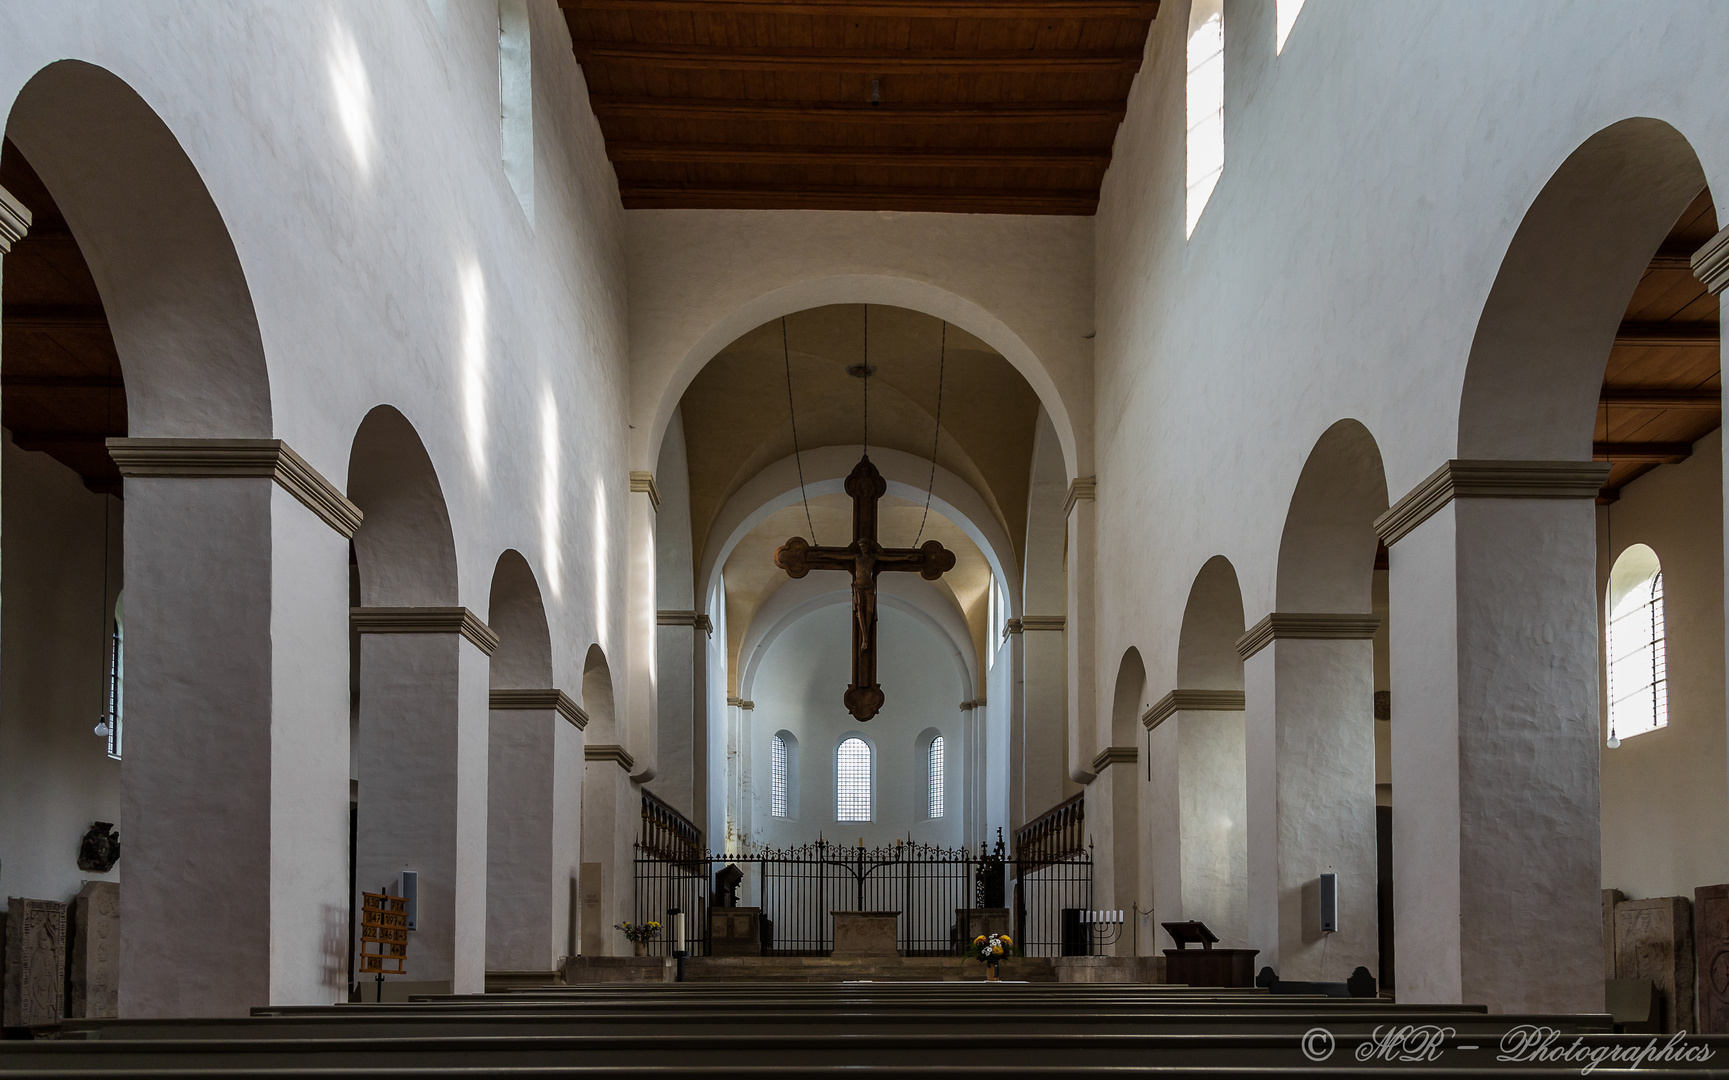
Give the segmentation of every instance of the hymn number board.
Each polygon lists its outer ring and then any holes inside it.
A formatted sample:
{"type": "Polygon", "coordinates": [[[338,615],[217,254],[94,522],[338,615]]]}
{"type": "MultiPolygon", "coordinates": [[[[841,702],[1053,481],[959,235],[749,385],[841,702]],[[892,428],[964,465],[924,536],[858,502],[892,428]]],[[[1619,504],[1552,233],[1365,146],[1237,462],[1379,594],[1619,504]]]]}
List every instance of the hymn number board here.
{"type": "Polygon", "coordinates": [[[363,892],[361,972],[384,974],[404,974],[409,929],[406,898],[377,893],[363,892]]]}

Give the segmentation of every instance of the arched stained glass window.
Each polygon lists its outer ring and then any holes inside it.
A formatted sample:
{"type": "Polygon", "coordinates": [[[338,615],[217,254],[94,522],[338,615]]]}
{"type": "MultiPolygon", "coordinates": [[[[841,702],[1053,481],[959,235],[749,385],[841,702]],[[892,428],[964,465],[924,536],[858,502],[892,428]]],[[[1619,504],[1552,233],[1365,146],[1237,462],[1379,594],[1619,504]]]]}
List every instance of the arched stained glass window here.
{"type": "Polygon", "coordinates": [[[855,736],[843,741],[837,749],[837,821],[872,821],[871,775],[872,765],[871,747],[862,739],[855,736]]]}
{"type": "Polygon", "coordinates": [[[785,739],[777,734],[771,739],[771,816],[779,818],[789,817],[788,798],[788,748],[785,739]]]}
{"type": "Polygon", "coordinates": [[[944,817],[945,741],[941,735],[932,738],[928,748],[927,781],[928,819],[938,819],[944,817]]]}

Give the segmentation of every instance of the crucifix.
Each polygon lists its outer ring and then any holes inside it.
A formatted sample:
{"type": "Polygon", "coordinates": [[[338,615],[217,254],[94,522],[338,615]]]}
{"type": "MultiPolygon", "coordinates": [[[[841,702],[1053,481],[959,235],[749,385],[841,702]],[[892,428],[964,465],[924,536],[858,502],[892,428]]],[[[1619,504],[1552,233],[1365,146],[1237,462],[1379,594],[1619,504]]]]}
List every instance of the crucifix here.
{"type": "Polygon", "coordinates": [[[845,547],[814,546],[802,537],[792,537],[774,553],[774,564],[798,580],[814,569],[848,571],[852,576],[853,624],[853,676],[843,700],[850,714],[862,723],[875,716],[884,702],[884,694],[876,679],[876,647],[877,629],[876,576],[884,571],[917,571],[926,581],[935,581],[956,565],[956,555],[934,539],[912,549],[885,548],[877,541],[878,501],[886,492],[886,482],[865,454],[845,482],[845,491],[853,500],[853,542],[845,547]]]}

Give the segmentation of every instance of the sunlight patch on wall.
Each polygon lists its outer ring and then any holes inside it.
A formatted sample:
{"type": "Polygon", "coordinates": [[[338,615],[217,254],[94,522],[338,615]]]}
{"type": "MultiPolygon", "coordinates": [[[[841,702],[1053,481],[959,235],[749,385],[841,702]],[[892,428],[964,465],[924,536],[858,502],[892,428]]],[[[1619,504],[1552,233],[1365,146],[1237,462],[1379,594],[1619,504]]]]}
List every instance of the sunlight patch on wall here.
{"type": "Polygon", "coordinates": [[[1281,54],[1288,36],[1306,0],[1276,0],[1276,38],[1275,55],[1281,54]]]}
{"type": "Polygon", "coordinates": [[[486,411],[487,338],[485,281],[479,266],[472,262],[460,274],[460,330],[459,359],[464,431],[473,467],[477,475],[485,475],[487,440],[486,411]]]}
{"type": "Polygon", "coordinates": [[[541,415],[542,456],[542,481],[541,500],[543,560],[549,590],[556,599],[561,593],[561,563],[560,446],[558,428],[558,412],[556,400],[549,389],[543,392],[541,415]]]}
{"type": "Polygon", "coordinates": [[[1224,70],[1222,13],[1217,2],[1209,4],[1197,2],[1191,10],[1191,26],[1187,47],[1186,228],[1185,237],[1191,237],[1221,175],[1225,152],[1223,118],[1224,70]]]}
{"type": "Polygon", "coordinates": [[[610,584],[609,552],[607,543],[608,527],[608,511],[604,483],[597,482],[594,491],[593,536],[594,564],[594,600],[596,615],[595,635],[605,649],[608,643],[610,584]]]}
{"type": "Polygon", "coordinates": [[[374,137],[372,113],[373,101],[368,76],[356,42],[346,27],[337,22],[332,27],[327,59],[327,66],[338,120],[363,182],[370,179],[374,137]]]}

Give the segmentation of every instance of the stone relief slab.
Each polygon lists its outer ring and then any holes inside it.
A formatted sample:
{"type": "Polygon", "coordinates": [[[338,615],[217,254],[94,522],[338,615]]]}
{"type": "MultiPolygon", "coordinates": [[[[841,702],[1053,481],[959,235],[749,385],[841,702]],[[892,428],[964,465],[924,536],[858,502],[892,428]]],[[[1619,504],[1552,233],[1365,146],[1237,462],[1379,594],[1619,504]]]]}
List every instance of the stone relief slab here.
{"type": "Polygon", "coordinates": [[[1699,1033],[1729,1034],[1729,884],[1723,884],[1695,889],[1694,912],[1698,1010],[1697,1021],[1699,1033]]]}
{"type": "Polygon", "coordinates": [[[1694,1007],[1694,964],[1691,903],[1685,897],[1666,897],[1618,902],[1615,908],[1617,978],[1652,979],[1662,1001],[1662,1030],[1666,1033],[1696,1030],[1694,1007]]]}
{"type": "Polygon", "coordinates": [[[69,965],[67,1011],[69,1017],[94,1018],[117,1017],[118,948],[120,931],[118,882],[87,880],[72,906],[72,951],[69,965]]]}
{"type": "Polygon", "coordinates": [[[9,1027],[24,1027],[58,1023],[64,1018],[65,950],[67,905],[61,902],[12,897],[8,899],[8,914],[5,921],[3,1000],[0,1022],[9,1027]]]}

